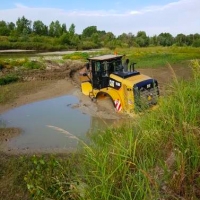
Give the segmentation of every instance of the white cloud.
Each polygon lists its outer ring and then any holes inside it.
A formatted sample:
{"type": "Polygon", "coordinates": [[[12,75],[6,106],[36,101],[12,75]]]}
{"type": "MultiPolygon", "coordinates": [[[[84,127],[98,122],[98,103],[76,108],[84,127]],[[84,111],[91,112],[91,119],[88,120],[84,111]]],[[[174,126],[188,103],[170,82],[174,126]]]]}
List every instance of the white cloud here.
{"type": "Polygon", "coordinates": [[[176,9],[178,11],[180,9],[185,9],[189,7],[187,6],[194,8],[198,5],[200,5],[198,0],[178,0],[180,1],[172,2],[171,3],[161,6],[151,6],[144,8],[140,10],[135,10],[130,12],[130,14],[145,14],[151,12],[153,13],[161,11],[165,12],[166,11],[170,11],[172,9],[176,9]]]}
{"type": "Polygon", "coordinates": [[[20,3],[17,3],[15,4],[16,8],[23,9],[23,8],[27,9],[28,7],[20,3]]]}
{"type": "Polygon", "coordinates": [[[143,12],[139,11],[135,11],[137,10],[133,11],[130,11],[131,16],[132,15],[143,14],[143,12]]]}
{"type": "Polygon", "coordinates": [[[79,16],[94,17],[105,17],[114,16],[118,16],[122,14],[116,13],[116,11],[112,10],[107,11],[103,10],[93,11],[83,11],[75,10],[73,11],[69,11],[65,14],[72,16],[79,16]]]}
{"type": "Polygon", "coordinates": [[[47,25],[49,25],[51,21],[59,20],[61,24],[65,22],[68,28],[73,22],[75,24],[77,33],[81,33],[83,29],[89,26],[96,25],[99,30],[110,31],[117,35],[124,33],[132,32],[134,34],[141,30],[146,31],[147,34],[151,35],[158,34],[162,32],[168,32],[174,35],[181,33],[187,34],[199,32],[200,34],[200,0],[180,0],[175,2],[170,3],[163,6],[154,6],[146,7],[140,10],[132,10],[130,7],[130,10],[123,13],[118,12],[114,10],[98,10],[94,11],[82,10],[71,10],[69,11],[61,9],[49,8],[36,8],[28,7],[18,3],[14,9],[0,10],[0,19],[9,22],[16,22],[16,20],[24,15],[28,19],[33,21],[40,20],[47,25]]]}

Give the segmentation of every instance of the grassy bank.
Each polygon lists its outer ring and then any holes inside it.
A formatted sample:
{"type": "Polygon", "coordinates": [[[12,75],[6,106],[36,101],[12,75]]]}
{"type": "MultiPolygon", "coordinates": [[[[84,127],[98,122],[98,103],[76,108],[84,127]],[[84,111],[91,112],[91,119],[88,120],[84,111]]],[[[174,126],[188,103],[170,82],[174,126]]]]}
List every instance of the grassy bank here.
{"type": "MultiPolygon", "coordinates": [[[[114,54],[114,52],[121,55],[126,55],[126,57],[130,59],[130,63],[132,62],[136,62],[138,68],[149,68],[163,66],[168,63],[173,64],[183,64],[188,65],[189,61],[195,59],[200,59],[200,48],[188,47],[177,47],[156,47],[136,48],[136,47],[125,49],[127,48],[116,48],[115,50],[103,49],[101,51],[81,52],[74,52],[76,53],[62,55],[62,60],[70,59],[73,60],[80,60],[87,61],[87,57],[108,54],[114,54]]],[[[11,67],[21,66],[25,65],[32,66],[28,58],[33,57],[38,58],[38,61],[42,61],[43,56],[38,56],[37,52],[31,52],[26,54],[22,53],[2,54],[0,61],[0,71],[2,67],[6,67],[13,68],[11,67]]],[[[51,58],[55,57],[51,55],[51,58]]]]}
{"type": "Polygon", "coordinates": [[[130,63],[135,62],[137,63],[136,67],[139,68],[154,68],[158,67],[165,66],[169,63],[173,65],[176,64],[187,66],[188,66],[191,60],[196,59],[200,59],[200,48],[186,47],[154,47],[138,48],[132,47],[134,48],[116,48],[115,50],[103,49],[102,51],[98,52],[83,52],[85,53],[78,52],[70,54],[65,55],[64,54],[63,59],[70,59],[75,60],[79,59],[87,61],[87,58],[91,56],[101,55],[106,54],[112,54],[116,53],[121,55],[125,55],[130,61],[130,63]]]}
{"type": "Polygon", "coordinates": [[[114,50],[119,54],[126,55],[126,57],[130,59],[130,64],[131,62],[135,62],[137,63],[136,67],[139,68],[144,68],[164,66],[168,63],[173,64],[179,64],[187,66],[189,63],[188,61],[195,59],[200,59],[200,48],[186,47],[149,47],[145,48],[139,48],[119,49],[114,50]]]}
{"type": "Polygon", "coordinates": [[[139,68],[154,68],[162,66],[166,66],[169,62],[172,65],[177,64],[181,65],[188,66],[191,60],[196,59],[200,59],[200,48],[186,47],[154,47],[138,48],[132,47],[134,48],[127,48],[129,49],[121,48],[117,48],[114,50],[105,49],[100,52],[83,53],[77,52],[79,53],[68,54],[63,56],[63,59],[81,59],[86,61],[88,57],[97,55],[110,54],[114,54],[114,52],[121,55],[125,55],[130,61],[130,63],[135,62],[137,63],[136,67],[139,68]]]}
{"type": "Polygon", "coordinates": [[[132,119],[130,123],[124,124],[121,128],[111,129],[97,133],[92,136],[92,141],[89,146],[83,145],[84,150],[82,155],[75,155],[72,157],[47,157],[43,156],[13,157],[11,159],[7,157],[1,157],[0,174],[1,182],[0,186],[1,196],[5,199],[31,199],[43,199],[47,198],[54,199],[87,199],[130,200],[135,199],[140,200],[149,199],[147,200],[163,199],[168,200],[187,199],[191,199],[195,200],[200,198],[200,134],[200,109],[199,105],[200,91],[200,65],[197,60],[193,62],[194,79],[190,81],[179,81],[175,78],[170,90],[170,94],[164,98],[160,98],[159,108],[153,111],[146,112],[137,119],[132,119]]]}
{"type": "Polygon", "coordinates": [[[115,130],[108,130],[103,133],[98,133],[94,138],[93,146],[85,148],[85,181],[88,187],[86,191],[86,199],[135,199],[139,200],[150,199],[199,199],[200,197],[200,137],[200,109],[199,105],[200,91],[200,65],[196,60],[193,64],[195,78],[190,82],[181,81],[179,83],[175,78],[174,83],[171,87],[171,94],[160,101],[159,109],[149,113],[145,113],[136,123],[131,123],[115,130]]]}
{"type": "Polygon", "coordinates": [[[79,155],[76,155],[76,159],[71,155],[41,155],[33,156],[29,155],[25,156],[16,155],[18,156],[13,156],[2,153],[0,153],[0,200],[8,199],[11,200],[17,200],[44,199],[48,198],[55,199],[77,199],[78,195],[73,185],[77,185],[77,178],[76,174],[78,170],[79,155]]]}
{"type": "MultiPolygon", "coordinates": [[[[75,155],[71,157],[57,155],[56,157],[46,156],[10,156],[0,153],[0,199],[43,199],[47,198],[52,199],[92,199],[125,200],[164,199],[168,200],[187,199],[191,199],[195,200],[200,198],[200,113],[200,108],[199,104],[200,94],[200,63],[194,60],[191,64],[194,74],[194,78],[189,81],[179,81],[175,78],[173,84],[169,87],[170,94],[160,99],[159,108],[153,111],[144,113],[140,118],[133,119],[122,127],[97,133],[92,136],[92,142],[90,146],[84,146],[84,152],[81,157],[75,155]]],[[[30,86],[19,83],[0,87],[0,100],[3,99],[1,103],[9,101],[9,99],[15,98],[21,92],[29,92],[30,86]],[[12,92],[16,90],[16,94],[12,92]]],[[[33,86],[31,81],[31,86],[37,90],[37,85],[33,86]]]]}

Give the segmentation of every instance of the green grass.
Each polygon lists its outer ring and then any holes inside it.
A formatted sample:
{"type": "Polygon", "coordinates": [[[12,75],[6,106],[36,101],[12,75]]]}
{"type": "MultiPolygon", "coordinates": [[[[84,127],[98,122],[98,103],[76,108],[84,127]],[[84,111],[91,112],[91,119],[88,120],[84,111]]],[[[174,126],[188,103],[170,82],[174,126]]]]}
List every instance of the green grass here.
{"type": "MultiPolygon", "coordinates": [[[[88,56],[89,57],[106,54],[113,54],[116,52],[121,55],[125,54],[128,59],[129,57],[130,63],[135,62],[137,63],[136,68],[153,68],[167,65],[169,63],[172,65],[177,64],[188,65],[189,61],[195,59],[200,59],[200,48],[188,47],[177,47],[158,47],[136,48],[118,48],[114,50],[105,49],[95,52],[77,52],[70,54],[63,55],[62,58],[64,60],[66,59],[87,61],[88,56]]],[[[38,56],[34,52],[30,52],[30,53],[23,54],[25,53],[17,54],[16,53],[7,55],[2,54],[0,62],[0,66],[6,65],[7,66],[17,66],[28,65],[28,68],[35,68],[35,65],[28,63],[28,57],[33,56],[38,56]],[[20,57],[22,59],[19,59],[19,55],[20,57]],[[12,59],[9,58],[12,57],[12,59]]]]}
{"type": "Polygon", "coordinates": [[[118,54],[126,55],[126,57],[130,59],[130,63],[135,62],[137,63],[136,68],[148,68],[164,66],[168,64],[168,63],[173,64],[178,64],[187,65],[190,60],[196,59],[200,59],[200,48],[186,47],[148,47],[146,48],[137,48],[121,49],[117,49],[115,50],[119,53],[118,54]]]}
{"type": "Polygon", "coordinates": [[[26,159],[22,160],[19,156],[16,157],[12,156],[8,156],[4,154],[1,152],[0,157],[0,200],[7,199],[14,200],[21,199],[28,200],[30,197],[24,181],[24,176],[25,176],[28,165],[29,165],[26,159]],[[19,170],[22,169],[24,170],[19,170]]]}
{"type": "Polygon", "coordinates": [[[200,65],[196,60],[193,64],[195,72],[194,79],[189,82],[175,80],[171,88],[171,93],[167,96],[160,99],[159,108],[156,110],[147,112],[137,119],[132,119],[130,123],[118,129],[108,130],[105,132],[97,133],[94,137],[91,147],[85,147],[85,181],[88,187],[86,191],[86,199],[135,199],[139,200],[148,199],[196,199],[200,199],[200,180],[199,176],[200,156],[200,109],[199,105],[200,93],[200,65]]]}
{"type": "Polygon", "coordinates": [[[23,66],[25,69],[44,69],[44,67],[45,67],[43,63],[35,61],[28,61],[24,63],[23,66]]]}
{"type": "Polygon", "coordinates": [[[168,63],[172,65],[176,64],[180,64],[184,66],[187,66],[190,61],[194,59],[200,59],[200,48],[186,47],[148,47],[146,48],[127,48],[129,49],[122,48],[118,48],[114,50],[104,49],[101,51],[84,53],[78,52],[70,54],[65,55],[64,54],[63,59],[73,59],[71,60],[77,59],[86,61],[88,57],[106,54],[114,54],[115,51],[116,53],[122,55],[126,55],[126,58],[129,58],[130,62],[130,63],[135,62],[137,63],[136,68],[154,68],[164,66],[166,66],[168,63]]]}
{"type": "Polygon", "coordinates": [[[82,52],[74,52],[76,53],[68,54],[64,55],[63,58],[64,59],[79,60],[85,60],[83,61],[87,60],[88,56],[89,58],[89,53],[84,52],[86,53],[82,52]]]}
{"type": "MultiPolygon", "coordinates": [[[[174,79],[174,83],[168,89],[168,94],[160,98],[159,103],[159,107],[155,110],[146,112],[131,120],[119,128],[110,129],[93,134],[91,138],[91,144],[83,146],[84,153],[78,161],[79,168],[72,169],[77,165],[73,159],[65,163],[65,159],[57,161],[62,163],[57,170],[54,165],[57,159],[49,162],[40,157],[21,161],[16,159],[8,161],[1,158],[0,167],[0,191],[3,191],[3,199],[24,199],[29,198],[28,191],[37,198],[47,197],[56,199],[57,195],[63,194],[63,198],[68,197],[69,185],[66,188],[62,186],[70,182],[79,194],[72,197],[76,199],[84,199],[130,200],[134,199],[139,200],[147,200],[164,199],[168,200],[187,199],[193,199],[195,200],[200,198],[200,132],[200,108],[199,104],[200,94],[200,63],[195,59],[191,64],[194,74],[193,79],[187,81],[174,79]],[[70,171],[74,175],[71,183],[68,178],[70,171]],[[75,180],[84,187],[78,189],[78,184],[73,184],[75,180]],[[55,174],[51,173],[55,168],[55,174]],[[45,180],[45,174],[49,174],[45,180]],[[60,194],[60,187],[63,189],[60,194]],[[22,179],[26,177],[26,182],[22,179]]],[[[118,54],[123,54],[132,59],[137,59],[142,62],[149,56],[152,58],[152,66],[157,67],[159,63],[185,62],[193,58],[198,58],[199,49],[170,47],[171,48],[144,48],[124,50],[118,51],[118,54]]],[[[6,102],[15,97],[8,95],[6,101],[4,94],[8,94],[13,95],[13,91],[22,90],[21,86],[16,84],[10,84],[12,85],[0,87],[0,101],[6,102]],[[17,89],[11,88],[16,86],[17,89]]]]}
{"type": "Polygon", "coordinates": [[[0,200],[8,199],[11,200],[15,200],[44,199],[67,199],[72,200],[78,197],[76,189],[77,181],[75,171],[77,174],[78,162],[78,155],[76,155],[76,159],[74,159],[73,155],[41,155],[13,156],[5,154],[0,151],[0,200]]]}
{"type": "Polygon", "coordinates": [[[67,159],[69,158],[62,159],[52,156],[44,157],[46,156],[35,156],[35,155],[31,157],[31,162],[33,165],[31,169],[29,169],[24,177],[28,189],[32,196],[34,200],[43,199],[58,199],[63,200],[67,199],[72,200],[77,199],[79,195],[78,195],[76,187],[79,183],[77,179],[76,163],[71,161],[74,158],[67,159]]]}
{"type": "Polygon", "coordinates": [[[6,76],[2,77],[0,77],[0,85],[5,85],[15,82],[19,80],[19,77],[17,75],[13,74],[7,74],[6,76]]]}
{"type": "Polygon", "coordinates": [[[62,58],[65,60],[65,59],[78,60],[87,61],[87,58],[95,56],[105,55],[104,54],[110,53],[110,51],[109,50],[105,50],[105,49],[101,51],[91,52],[76,52],[69,54],[64,55],[62,58]]]}

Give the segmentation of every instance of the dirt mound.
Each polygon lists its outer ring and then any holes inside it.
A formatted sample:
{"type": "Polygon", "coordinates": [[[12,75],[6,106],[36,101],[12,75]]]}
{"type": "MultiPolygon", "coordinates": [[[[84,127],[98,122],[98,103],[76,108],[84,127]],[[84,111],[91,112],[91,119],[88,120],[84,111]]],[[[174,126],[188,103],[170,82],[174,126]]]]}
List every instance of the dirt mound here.
{"type": "Polygon", "coordinates": [[[27,69],[26,67],[22,67],[6,68],[0,70],[0,76],[5,76],[8,74],[16,74],[20,81],[26,81],[45,80],[53,80],[68,79],[68,78],[73,80],[79,84],[79,79],[75,78],[74,80],[73,78],[75,73],[81,69],[85,67],[85,62],[68,60],[61,64],[52,60],[48,60],[42,61],[34,60],[33,63],[37,63],[38,66],[42,66],[42,68],[38,69],[27,69]]]}
{"type": "Polygon", "coordinates": [[[84,68],[85,64],[84,62],[76,61],[67,61],[63,64],[61,65],[55,62],[49,60],[45,62],[45,69],[41,70],[42,69],[28,70],[20,70],[16,72],[20,79],[24,81],[41,80],[57,80],[69,78],[72,78],[75,73],[79,70],[83,68],[84,68]]]}
{"type": "MultiPolygon", "coordinates": [[[[111,100],[107,98],[99,99],[96,103],[91,101],[89,97],[82,94],[80,87],[80,83],[79,74],[85,68],[85,63],[77,61],[73,61],[69,60],[62,64],[59,64],[52,61],[46,61],[46,68],[42,70],[31,70],[21,71],[25,74],[21,74],[25,82],[21,84],[26,84],[28,93],[24,92],[19,94],[19,95],[13,102],[4,105],[0,105],[0,114],[12,108],[24,105],[25,104],[60,96],[67,95],[73,95],[78,97],[79,102],[72,105],[72,108],[81,110],[85,114],[89,115],[93,117],[92,119],[104,119],[115,120],[117,124],[119,122],[123,122],[123,118],[127,119],[129,116],[116,112],[114,108],[113,104],[111,100]],[[36,89],[33,90],[33,84],[40,82],[47,84],[43,85],[38,85],[36,89]]],[[[176,66],[172,66],[173,70],[167,67],[162,67],[154,69],[139,69],[140,72],[154,78],[158,80],[161,91],[161,95],[166,95],[166,86],[170,84],[175,76],[178,79],[187,79],[191,77],[191,69],[188,67],[176,66]]],[[[8,141],[10,137],[14,135],[19,133],[17,129],[0,129],[0,143],[8,141]]],[[[20,76],[20,71],[18,71],[18,72],[20,76]]]]}

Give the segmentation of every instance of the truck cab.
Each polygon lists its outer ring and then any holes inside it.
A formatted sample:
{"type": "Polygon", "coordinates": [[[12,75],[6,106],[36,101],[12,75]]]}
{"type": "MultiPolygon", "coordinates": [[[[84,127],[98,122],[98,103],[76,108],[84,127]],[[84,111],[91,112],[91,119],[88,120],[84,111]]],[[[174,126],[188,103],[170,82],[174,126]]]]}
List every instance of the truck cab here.
{"type": "Polygon", "coordinates": [[[118,112],[133,112],[137,110],[142,110],[157,104],[157,100],[159,95],[158,82],[154,79],[139,72],[134,69],[134,65],[137,63],[132,63],[129,67],[129,71],[124,71],[122,61],[123,55],[102,55],[104,56],[99,56],[88,58],[88,71],[82,76],[87,76],[87,80],[82,78],[81,87],[83,93],[88,96],[93,100],[97,100],[101,97],[109,97],[118,112]]]}

